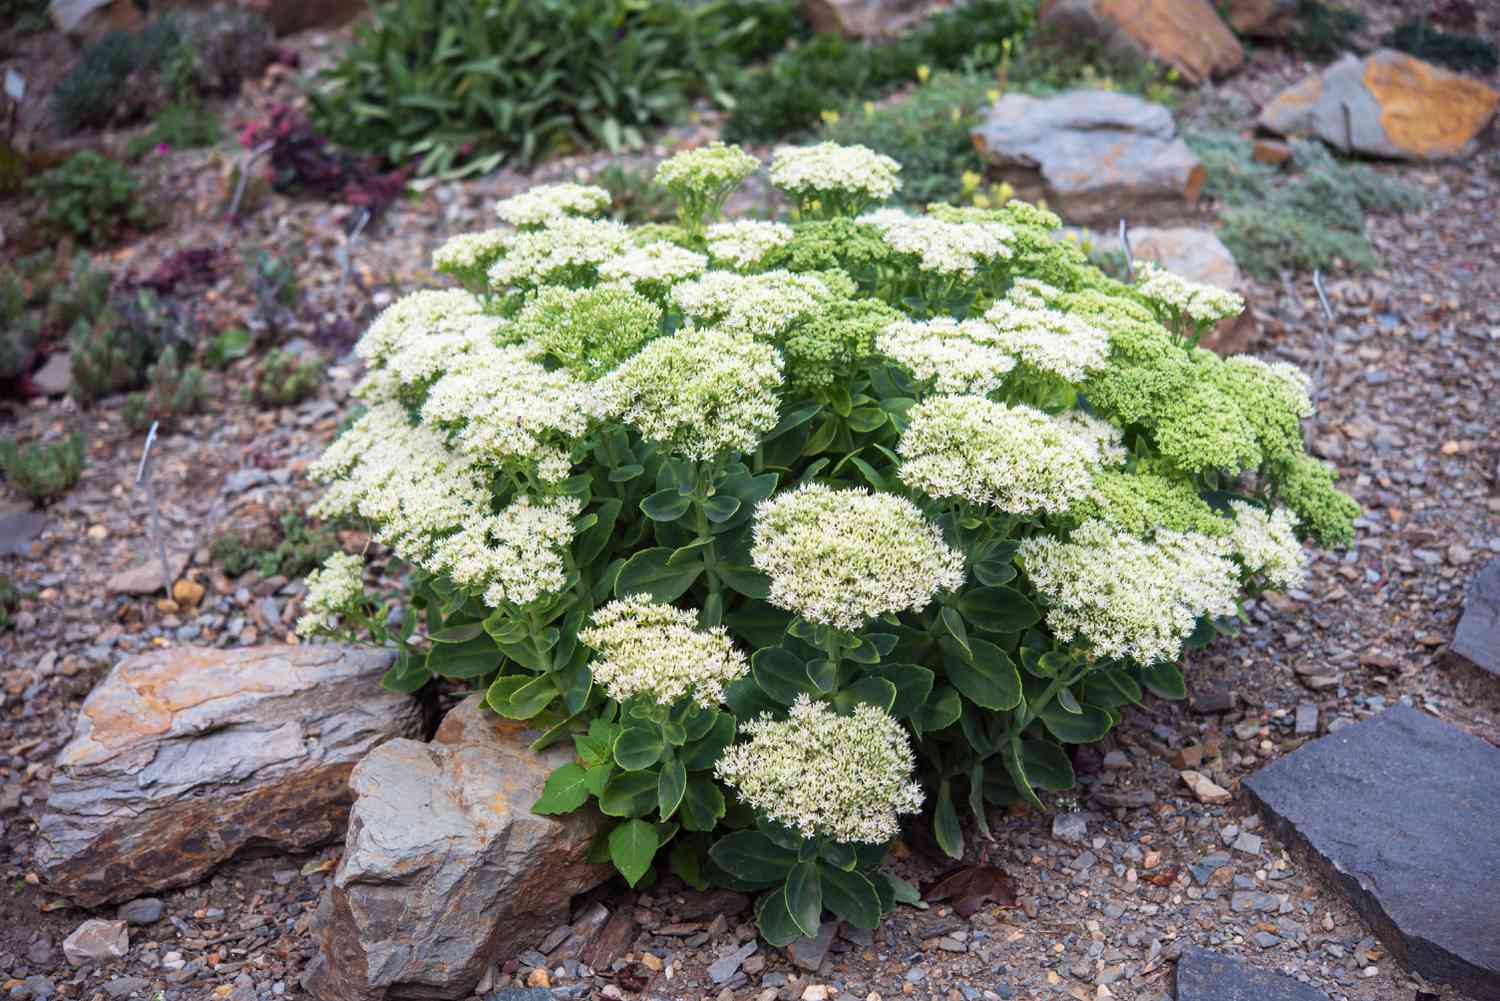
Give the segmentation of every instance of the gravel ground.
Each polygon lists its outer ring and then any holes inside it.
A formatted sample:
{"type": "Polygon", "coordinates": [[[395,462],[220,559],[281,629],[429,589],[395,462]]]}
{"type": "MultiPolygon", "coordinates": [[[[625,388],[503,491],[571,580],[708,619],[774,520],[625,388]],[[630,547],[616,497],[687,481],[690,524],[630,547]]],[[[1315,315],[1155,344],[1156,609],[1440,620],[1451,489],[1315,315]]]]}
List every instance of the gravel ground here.
{"type": "MultiPolygon", "coordinates": [[[[993,841],[970,832],[968,860],[1002,865],[1016,883],[1016,905],[986,907],[966,920],[944,905],[899,912],[875,936],[839,935],[816,971],[796,967],[781,951],[755,951],[723,986],[710,980],[707,966],[754,933],[723,904],[664,884],[638,897],[607,886],[599,900],[634,918],[638,930],[606,973],[587,977],[576,963],[517,956],[487,979],[486,989],[527,982],[573,997],[619,997],[643,984],[654,998],[1002,998],[1155,999],[1171,995],[1171,959],[1190,941],[1310,980],[1337,999],[1387,1001],[1427,990],[1388,958],[1366,925],[1298,859],[1260,829],[1237,785],[1254,768],[1304,742],[1312,713],[1321,734],[1403,700],[1500,743],[1500,684],[1445,658],[1468,578],[1500,549],[1500,264],[1492,255],[1500,193],[1489,152],[1464,164],[1390,169],[1429,194],[1423,210],[1370,225],[1387,269],[1329,283],[1337,321],[1326,335],[1307,275],[1251,290],[1262,331],[1256,352],[1324,369],[1318,416],[1308,424],[1313,451],[1336,463],[1364,510],[1354,548],[1318,556],[1305,591],[1261,598],[1243,635],[1198,654],[1191,665],[1192,705],[1151,701],[1078,761],[1083,784],[1048,817],[1021,810],[992,817],[993,841]],[[1201,804],[1177,777],[1180,766],[1201,760],[1198,769],[1235,794],[1227,805],[1201,804]]],[[[170,999],[302,997],[298,980],[314,946],[306,927],[338,848],[309,857],[238,860],[201,885],[163,894],[160,919],[133,927],[125,959],[75,970],[63,957],[61,941],[89,915],[41,891],[28,863],[55,753],[69,737],[78,704],[114,661],[131,652],[192,642],[226,645],[282,640],[297,612],[300,584],[251,574],[232,581],[208,558],[207,541],[225,526],[259,523],[302,504],[310,490],[301,473],[334,432],[356,372],[336,361],[321,396],[296,408],[261,413],[240,400],[247,364],[221,376],[213,412],[186,420],[159,441],[155,476],[168,543],[192,554],[187,572],[208,590],[192,610],[108,592],[107,578],[146,554],[144,497],[133,485],[141,439],[122,430],[116,399],[85,413],[60,400],[0,405],[0,433],[35,438],[81,424],[89,434],[89,464],[79,485],[47,511],[47,525],[29,554],[0,563],[27,595],[15,629],[0,635],[0,874],[0,991],[99,1000],[164,993],[170,999]]],[[[221,197],[223,162],[210,153],[173,154],[168,184],[181,196],[173,228],[112,256],[110,267],[141,276],[172,248],[304,241],[298,269],[310,303],[302,329],[306,345],[336,358],[347,348],[326,334],[340,318],[353,330],[394,293],[425,281],[426,254],[448,231],[486,223],[485,206],[529,181],[510,174],[436,188],[396,207],[354,247],[354,276],[340,288],[339,250],[350,209],[275,198],[236,232],[208,219],[221,197]]],[[[1260,58],[1228,87],[1258,102],[1299,75],[1296,64],[1260,58]]],[[[896,850],[901,875],[926,883],[948,866],[916,835],[896,850]]],[[[227,276],[201,293],[216,317],[242,317],[248,305],[227,276]]],[[[227,119],[286,85],[274,77],[225,112],[227,119]]],[[[597,157],[549,165],[546,176],[564,176],[605,162],[597,157]]]]}

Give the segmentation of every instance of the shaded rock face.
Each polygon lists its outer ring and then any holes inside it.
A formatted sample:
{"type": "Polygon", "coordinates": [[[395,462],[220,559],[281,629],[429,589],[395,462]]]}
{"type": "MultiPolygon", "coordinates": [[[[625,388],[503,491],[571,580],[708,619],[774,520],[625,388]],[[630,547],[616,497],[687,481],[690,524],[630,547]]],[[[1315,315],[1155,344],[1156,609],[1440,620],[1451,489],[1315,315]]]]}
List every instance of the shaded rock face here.
{"type": "Polygon", "coordinates": [[[132,0],[51,0],[48,7],[49,18],[58,30],[70,36],[83,39],[93,39],[109,31],[138,31],[145,22],[141,12],[132,0]]]}
{"type": "Polygon", "coordinates": [[[1044,198],[1070,222],[1115,224],[1120,219],[1167,219],[1184,216],[1195,206],[1206,175],[1200,161],[1176,134],[1175,124],[1167,108],[1129,95],[1100,90],[1084,90],[1043,98],[1005,94],[991,108],[984,122],[970,133],[976,149],[1026,199],[1044,198]]]}
{"type": "Polygon", "coordinates": [[[51,889],[85,907],[128,900],[155,890],[193,883],[243,849],[300,851],[337,838],[343,832],[351,800],[346,779],[355,762],[387,739],[420,733],[419,705],[411,698],[382,691],[378,682],[394,656],[389,651],[335,646],[272,646],[231,651],[188,647],[155,652],[121,661],[83,703],[73,739],[59,753],[46,811],[40,823],[37,865],[51,889]]]}
{"type": "Polygon", "coordinates": [[[1284,975],[1256,967],[1225,955],[1189,945],[1184,948],[1176,970],[1176,1001],[1328,1001],[1327,995],[1311,986],[1284,975]]]}
{"type": "Polygon", "coordinates": [[[1476,139],[1495,116],[1500,93],[1476,80],[1431,65],[1404,53],[1384,49],[1362,59],[1350,54],[1278,95],[1260,114],[1259,125],[1277,133],[1315,136],[1335,147],[1374,156],[1414,160],[1436,160],[1468,157],[1477,147],[1476,139]]]}
{"type": "Polygon", "coordinates": [[[1305,745],[1248,777],[1243,783],[1271,828],[1280,836],[1305,850],[1319,870],[1347,896],[1396,958],[1428,980],[1450,984],[1479,1001],[1500,1001],[1500,893],[1495,892],[1500,873],[1500,748],[1410,707],[1398,707],[1305,745]]]}
{"type": "Polygon", "coordinates": [[[1177,69],[1192,85],[1235,71],[1244,61],[1244,49],[1208,0],[1044,0],[1037,13],[1042,36],[1064,44],[1086,38],[1103,43],[1107,50],[1144,56],[1177,69]]]}
{"type": "Polygon", "coordinates": [[[1239,34],[1254,37],[1282,37],[1289,33],[1295,23],[1299,0],[1228,0],[1227,17],[1230,27],[1239,34]]]}
{"type": "Polygon", "coordinates": [[[934,6],[933,0],[803,0],[803,12],[809,24],[818,32],[840,34],[851,39],[873,39],[891,37],[924,17],[934,6]]]}
{"type": "MultiPolygon", "coordinates": [[[[1189,227],[1149,228],[1141,227],[1130,232],[1132,252],[1137,260],[1150,260],[1173,272],[1191,280],[1238,292],[1242,283],[1240,272],[1230,251],[1211,230],[1189,227]]],[[[1206,332],[1199,345],[1227,356],[1248,351],[1254,338],[1255,322],[1248,305],[1240,315],[1222,321],[1206,332]]]]}
{"type": "Polygon", "coordinates": [[[552,928],[567,922],[570,898],[603,882],[613,870],[584,860],[601,817],[590,808],[560,817],[537,816],[530,811],[550,771],[574,758],[567,744],[532,753],[527,744],[534,735],[488,712],[477,694],[448,713],[431,745],[403,739],[384,744],[356,767],[349,781],[356,795],[342,860],[319,907],[316,933],[322,947],[305,980],[306,989],[325,1001],[431,1001],[469,997],[489,964],[535,946],[552,928]]]}
{"type": "Polygon", "coordinates": [[[1500,676],[1500,557],[1496,557],[1483,567],[1470,585],[1452,648],[1453,652],[1484,671],[1500,676]]]}

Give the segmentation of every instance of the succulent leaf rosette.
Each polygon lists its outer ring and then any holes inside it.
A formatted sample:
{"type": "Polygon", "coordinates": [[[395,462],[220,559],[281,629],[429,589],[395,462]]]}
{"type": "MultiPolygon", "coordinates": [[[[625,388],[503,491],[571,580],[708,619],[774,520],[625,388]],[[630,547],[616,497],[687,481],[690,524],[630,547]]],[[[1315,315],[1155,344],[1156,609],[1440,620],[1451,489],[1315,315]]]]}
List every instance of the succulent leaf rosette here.
{"type": "Polygon", "coordinates": [[[768,172],[794,208],[781,222],[721,219],[733,188],[762,166],[740,148],[714,145],[665,160],[659,179],[678,198],[678,223],[634,228],[594,218],[608,208],[602,190],[573,185],[534,188],[501,204],[502,228],[448,239],[433,261],[463,287],[416,293],[389,306],[361,341],[363,413],[312,469],[328,488],[315,513],[354,518],[411,571],[400,617],[363,589],[360,560],[340,555],[310,581],[303,632],[362,632],[401,649],[385,685],[412,692],[438,677],[483,690],[490,710],[538,729],[537,746],[571,740],[577,759],[552,774],[534,810],[562,814],[594,801],[610,821],[595,850],[638,886],[666,867],[689,883],[759,891],[759,928],[773,944],[815,932],[827,913],[866,929],[915,891],[880,868],[881,853],[905,819],[928,809],[938,844],[961,857],[965,813],[983,830],[988,806],[1041,799],[1074,783],[1065,745],[1099,740],[1144,692],[1183,697],[1183,653],[1233,629],[1245,596],[1302,584],[1306,544],[1348,544],[1358,508],[1302,445],[1301,421],[1312,412],[1306,377],[1287,363],[1218,356],[1195,345],[1202,330],[1240,308],[1238,298],[1150,267],[1131,285],[1108,278],[1058,235],[1055,215],[1019,201],[993,211],[935,205],[919,216],[880,206],[899,186],[899,165],[866,149],[821,146],[778,150],[768,172]]]}

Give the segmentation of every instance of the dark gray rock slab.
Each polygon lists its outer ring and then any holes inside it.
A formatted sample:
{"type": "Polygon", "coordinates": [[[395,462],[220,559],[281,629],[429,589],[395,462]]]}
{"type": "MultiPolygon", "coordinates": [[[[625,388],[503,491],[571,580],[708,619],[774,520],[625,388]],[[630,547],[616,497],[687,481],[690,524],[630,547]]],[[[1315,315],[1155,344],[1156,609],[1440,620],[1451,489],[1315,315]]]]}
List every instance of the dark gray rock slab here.
{"type": "Polygon", "coordinates": [[[0,504],[0,556],[29,556],[32,542],[46,525],[46,517],[41,511],[35,510],[29,505],[18,505],[0,504]]]}
{"type": "Polygon", "coordinates": [[[1177,967],[1176,1001],[1328,1001],[1327,995],[1311,986],[1279,973],[1258,968],[1235,958],[1193,946],[1186,946],[1177,967]]]}
{"type": "Polygon", "coordinates": [[[1275,835],[1305,851],[1318,869],[1345,894],[1397,959],[1430,981],[1448,983],[1481,1001],[1500,1001],[1500,769],[1500,748],[1413,708],[1399,706],[1308,744],[1252,774],[1242,783],[1275,835]]]}
{"type": "Polygon", "coordinates": [[[1471,583],[1451,651],[1482,670],[1500,676],[1500,557],[1496,557],[1482,568],[1471,583]]]}

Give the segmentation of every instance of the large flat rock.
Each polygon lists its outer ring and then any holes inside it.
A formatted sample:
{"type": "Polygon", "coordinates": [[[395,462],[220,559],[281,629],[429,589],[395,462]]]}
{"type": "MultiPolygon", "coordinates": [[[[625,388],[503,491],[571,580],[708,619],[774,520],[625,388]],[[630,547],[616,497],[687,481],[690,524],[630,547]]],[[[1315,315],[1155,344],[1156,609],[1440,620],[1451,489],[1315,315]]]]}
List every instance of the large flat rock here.
{"type": "Polygon", "coordinates": [[[1478,148],[1477,138],[1495,116],[1500,94],[1480,81],[1439,68],[1402,52],[1383,49],[1363,58],[1349,55],[1282,92],[1262,110],[1259,121],[1263,128],[1283,134],[1316,136],[1334,147],[1381,157],[1415,160],[1439,160],[1467,157],[1478,148]]]}
{"type": "Polygon", "coordinates": [[[1244,49],[1209,0],[1044,0],[1037,13],[1041,34],[1073,47],[1082,38],[1101,42],[1109,51],[1141,55],[1177,69],[1192,85],[1236,70],[1244,61],[1244,49]]]}
{"type": "Polygon", "coordinates": [[[535,734],[486,710],[477,694],[450,711],[431,744],[401,739],[384,744],[357,766],[349,780],[356,796],[342,860],[320,904],[316,928],[321,950],[303,983],[322,1001],[438,1001],[468,997],[490,964],[535,947],[550,930],[568,921],[570,899],[608,879],[613,868],[587,863],[585,852],[602,818],[591,806],[558,818],[530,812],[550,771],[574,759],[570,744],[555,745],[538,754],[527,747],[535,734]]]}
{"type": "Polygon", "coordinates": [[[1500,1001],[1500,770],[1500,748],[1416,710],[1399,705],[1379,715],[1308,744],[1255,772],[1243,783],[1274,833],[1305,850],[1324,876],[1342,890],[1391,951],[1405,965],[1433,982],[1449,983],[1480,1001],[1500,1001]]]}
{"type": "Polygon", "coordinates": [[[1311,986],[1279,973],[1258,968],[1232,957],[1193,946],[1183,948],[1176,972],[1176,1001],[1328,1001],[1327,995],[1311,986]]]}
{"type": "Polygon", "coordinates": [[[390,651],[338,646],[270,646],[229,651],[191,647],[163,650],[121,661],[83,703],[72,740],[59,752],[46,811],[40,822],[37,863],[50,888],[84,907],[127,900],[155,890],[192,883],[243,849],[301,851],[342,835],[351,801],[346,779],[357,761],[386,739],[419,734],[422,716],[414,699],[381,690],[378,682],[394,656],[390,651]]]}
{"type": "Polygon", "coordinates": [[[1078,90],[1044,98],[1004,94],[970,135],[977,150],[1025,198],[1046,198],[1069,222],[1116,224],[1122,217],[1134,221],[1179,219],[1191,214],[1202,188],[1205,169],[1178,135],[1169,109],[1133,96],[1104,90],[1078,90]]]}
{"type": "Polygon", "coordinates": [[[1471,583],[1451,649],[1455,653],[1484,671],[1500,676],[1500,556],[1493,559],[1482,568],[1471,583]]]}

